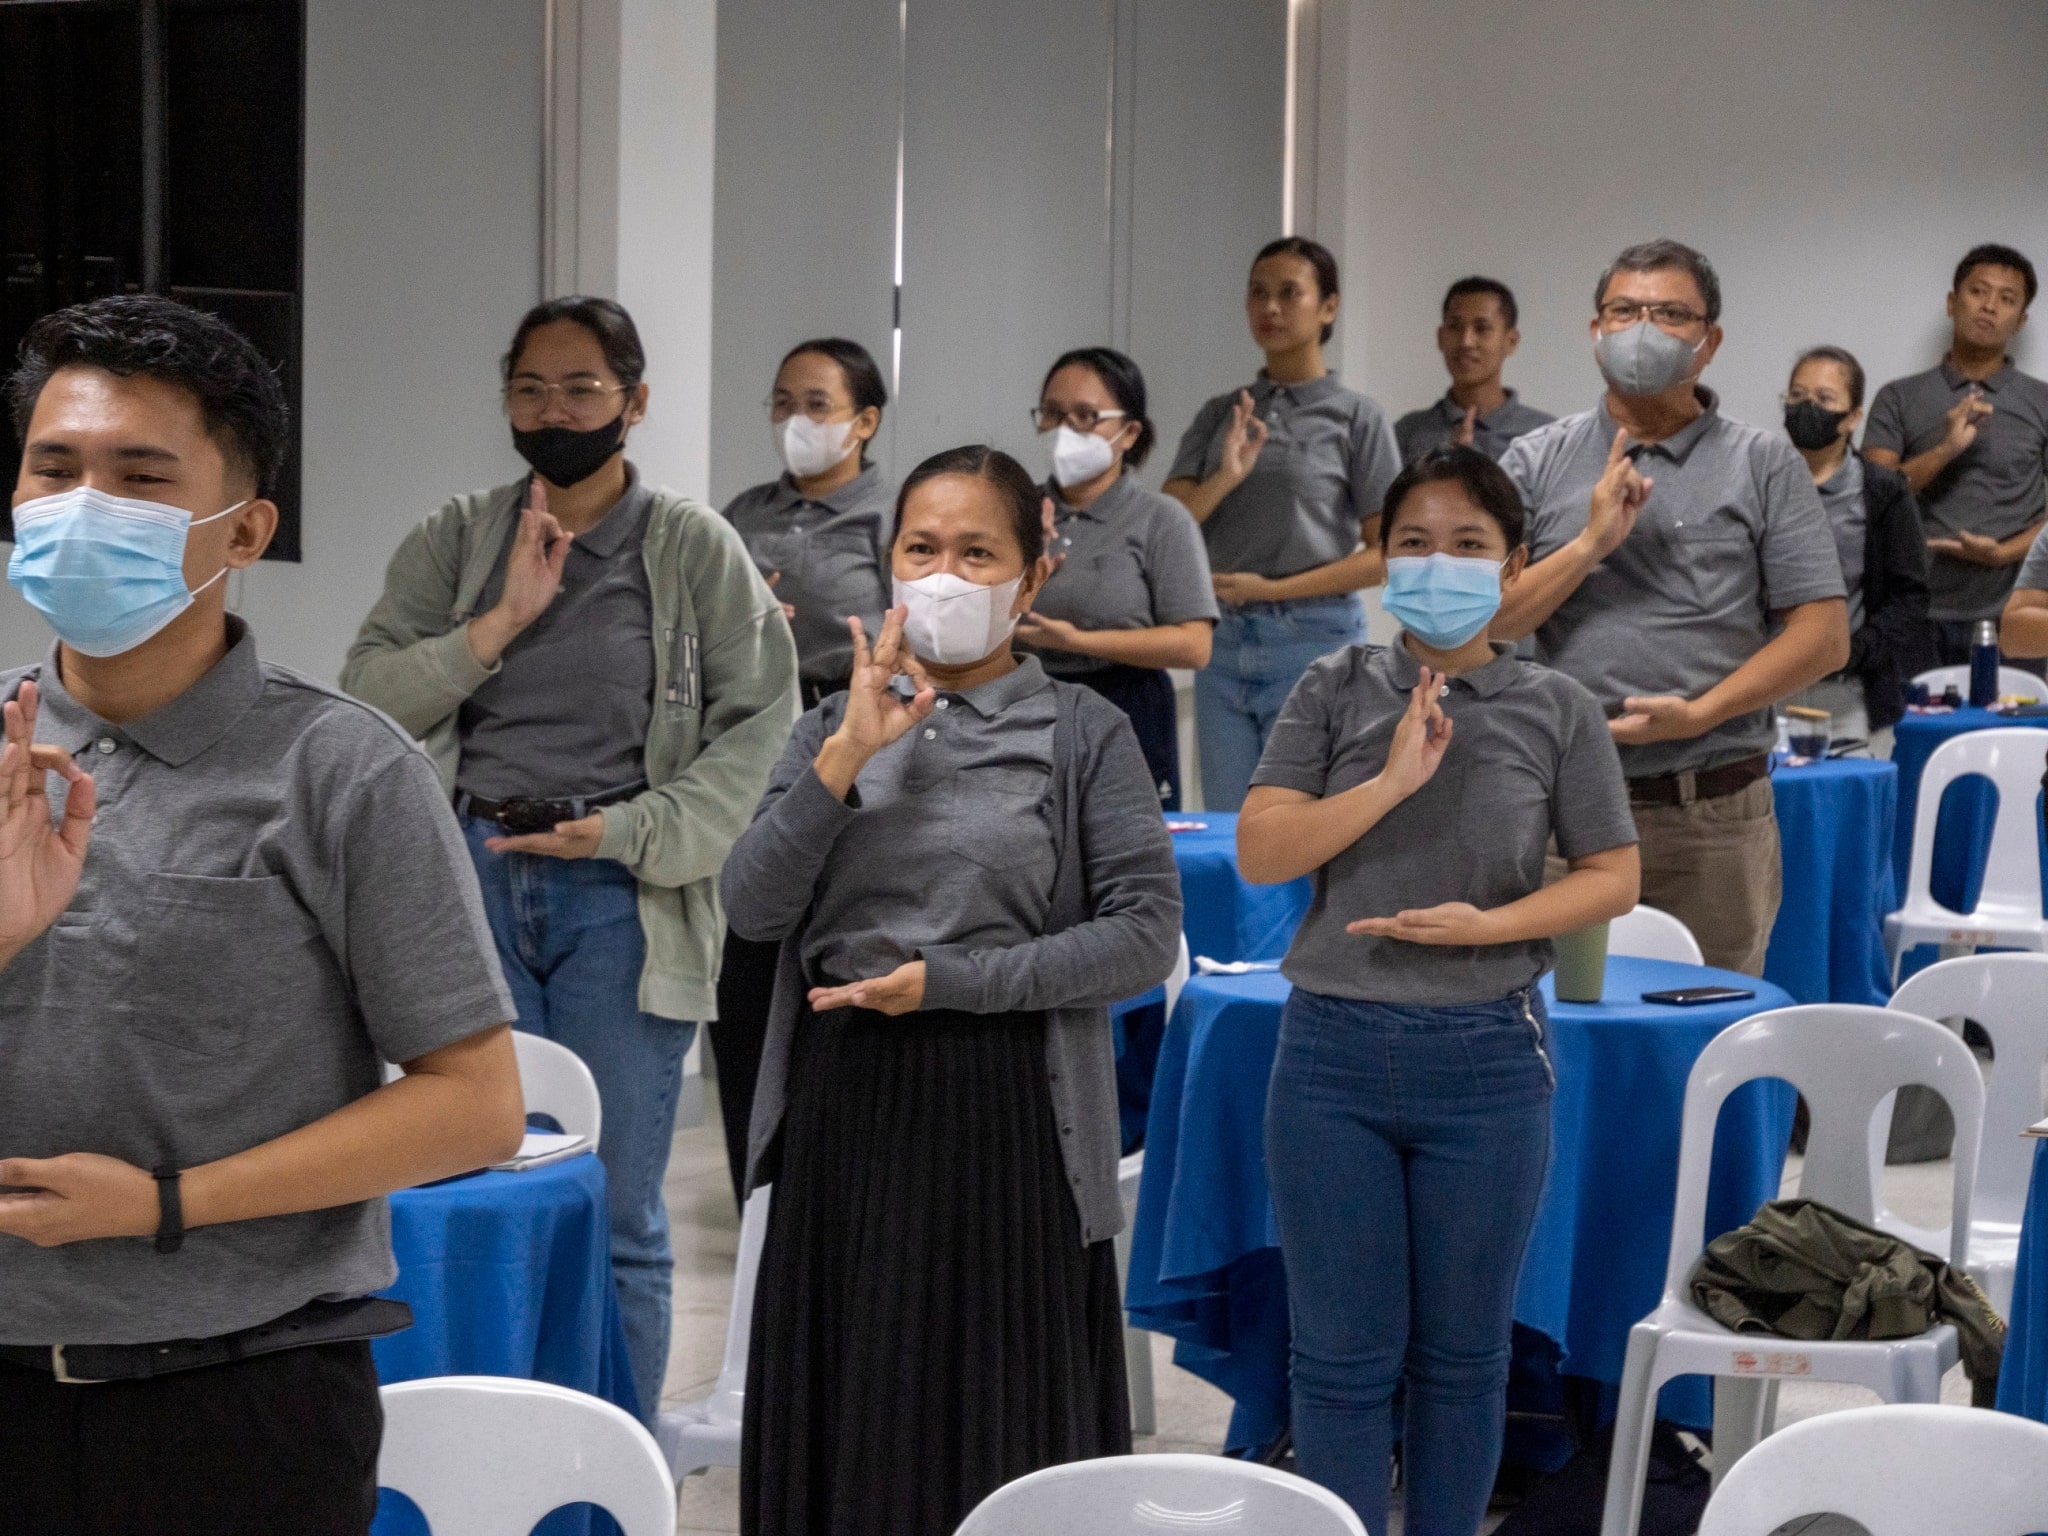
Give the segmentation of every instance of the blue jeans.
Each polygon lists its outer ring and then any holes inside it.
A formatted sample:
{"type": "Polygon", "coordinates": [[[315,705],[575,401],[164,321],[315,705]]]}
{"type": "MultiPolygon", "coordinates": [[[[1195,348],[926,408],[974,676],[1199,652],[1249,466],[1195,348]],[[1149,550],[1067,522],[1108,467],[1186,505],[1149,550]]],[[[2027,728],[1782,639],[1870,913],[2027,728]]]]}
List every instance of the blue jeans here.
{"type": "Polygon", "coordinates": [[[663,1190],[685,1057],[697,1026],[640,1012],[636,994],[645,954],[634,875],[615,860],[563,860],[528,854],[493,854],[482,845],[500,831],[495,823],[466,816],[463,825],[499,956],[517,1011],[516,1026],[572,1049],[589,1067],[599,1088],[603,1119],[600,1152],[607,1178],[612,1258],[634,1383],[644,1421],[655,1421],[669,1350],[673,1262],[663,1190]]]}
{"type": "Polygon", "coordinates": [[[1316,658],[1365,638],[1364,614],[1355,594],[1274,603],[1264,602],[1225,606],[1214,634],[1211,663],[1196,675],[1197,737],[1204,806],[1208,811],[1238,811],[1276,718],[1301,675],[1316,658]]]}
{"type": "Polygon", "coordinates": [[[1515,1290],[1549,1155],[1552,1076],[1541,997],[1532,991],[1489,1003],[1446,1007],[1365,1003],[1296,990],[1285,1007],[1264,1125],[1268,1171],[1291,1299],[1293,1432],[1299,1470],[1349,1502],[1371,1533],[1387,1529],[1394,1393],[1404,1383],[1405,1530],[1412,1536],[1475,1536],[1485,1512],[1501,1455],[1515,1290]]]}

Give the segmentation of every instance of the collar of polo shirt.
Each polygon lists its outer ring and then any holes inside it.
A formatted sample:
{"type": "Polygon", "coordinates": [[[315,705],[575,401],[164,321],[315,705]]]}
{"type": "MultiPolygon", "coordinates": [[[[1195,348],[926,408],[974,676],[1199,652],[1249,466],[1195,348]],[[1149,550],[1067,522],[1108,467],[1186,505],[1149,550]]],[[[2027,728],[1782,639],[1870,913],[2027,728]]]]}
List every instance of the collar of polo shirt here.
{"type": "Polygon", "coordinates": [[[2009,355],[2003,359],[1999,370],[1981,379],[1973,380],[1964,375],[1955,365],[1952,358],[1945,356],[1940,363],[1940,372],[1951,390],[1965,389],[1974,383],[1986,392],[1996,393],[2015,371],[2015,365],[2009,355]]]}
{"type": "MultiPolygon", "coordinates": [[[[1496,695],[1512,683],[1520,672],[1521,662],[1514,656],[1512,647],[1502,642],[1490,642],[1494,655],[1493,660],[1449,680],[1453,685],[1463,684],[1476,696],[1486,698],[1496,695]]],[[[1420,664],[1398,640],[1386,647],[1389,679],[1404,692],[1414,688],[1420,677],[1420,664]]]]}
{"type": "MultiPolygon", "coordinates": [[[[253,639],[244,620],[230,613],[227,617],[229,648],[222,660],[184,692],[151,713],[116,727],[123,736],[170,767],[181,767],[219,742],[255,703],[263,690],[263,675],[253,639]]],[[[38,684],[42,699],[42,715],[67,751],[79,757],[104,731],[104,725],[63,688],[57,646],[54,641],[42,664],[38,684]]]]}

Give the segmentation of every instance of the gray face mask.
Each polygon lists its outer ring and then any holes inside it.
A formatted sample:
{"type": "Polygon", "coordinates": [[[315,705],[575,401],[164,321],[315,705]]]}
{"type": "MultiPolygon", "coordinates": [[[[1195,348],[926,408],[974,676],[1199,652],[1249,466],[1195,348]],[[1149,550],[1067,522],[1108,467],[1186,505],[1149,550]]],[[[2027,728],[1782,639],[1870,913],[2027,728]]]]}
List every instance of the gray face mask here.
{"type": "Polygon", "coordinates": [[[1624,330],[1600,334],[1594,345],[1596,361],[1607,382],[1620,394],[1628,396],[1649,396],[1659,394],[1684,380],[1700,347],[1672,335],[1645,319],[1624,330]]]}

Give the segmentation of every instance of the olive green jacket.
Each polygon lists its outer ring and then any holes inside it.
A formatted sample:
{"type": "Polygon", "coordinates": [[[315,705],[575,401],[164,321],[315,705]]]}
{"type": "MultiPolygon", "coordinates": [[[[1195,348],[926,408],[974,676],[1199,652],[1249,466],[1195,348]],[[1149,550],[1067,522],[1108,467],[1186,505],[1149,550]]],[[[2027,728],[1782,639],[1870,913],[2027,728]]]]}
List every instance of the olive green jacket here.
{"type": "MultiPolygon", "coordinates": [[[[797,652],[780,608],[732,527],[712,510],[670,491],[656,489],[642,545],[653,609],[655,696],[644,759],[648,791],[602,810],[603,832],[596,856],[624,863],[639,880],[639,912],[648,950],[638,989],[641,1010],[673,1019],[706,1020],[716,1016],[716,982],[725,931],[716,880],[731,844],[748,823],[798,712],[797,652]]],[[[526,495],[523,481],[451,499],[406,538],[388,565],[384,590],[351,648],[340,678],[345,690],[390,715],[425,745],[452,794],[459,756],[458,711],[469,695],[497,670],[477,663],[464,631],[526,495]]]]}

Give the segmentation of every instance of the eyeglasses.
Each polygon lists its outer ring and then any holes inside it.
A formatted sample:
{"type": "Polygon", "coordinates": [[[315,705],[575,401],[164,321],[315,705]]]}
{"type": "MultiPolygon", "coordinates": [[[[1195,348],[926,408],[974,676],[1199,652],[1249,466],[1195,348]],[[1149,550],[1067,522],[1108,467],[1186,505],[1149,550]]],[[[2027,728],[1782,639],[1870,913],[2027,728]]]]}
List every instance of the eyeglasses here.
{"type": "Polygon", "coordinates": [[[840,407],[826,395],[811,395],[800,401],[788,396],[772,397],[762,403],[772,424],[780,425],[793,415],[802,414],[814,422],[822,423],[828,421],[840,407]]]}
{"type": "Polygon", "coordinates": [[[1664,329],[1680,329],[1704,320],[1705,316],[1677,303],[1646,303],[1614,300],[1600,304],[1598,314],[1603,324],[1613,328],[1627,327],[1645,317],[1664,329]]]}
{"type": "Polygon", "coordinates": [[[611,386],[593,379],[577,379],[564,383],[551,383],[535,378],[518,378],[507,383],[502,391],[507,414],[529,418],[543,414],[552,396],[559,394],[565,409],[570,415],[582,419],[592,419],[607,412],[611,396],[631,391],[632,385],[611,386]]]}
{"type": "Polygon", "coordinates": [[[1100,411],[1084,404],[1071,407],[1042,405],[1030,409],[1029,415],[1038,432],[1050,432],[1064,424],[1081,433],[1092,433],[1097,425],[1104,421],[1128,418],[1128,412],[1121,410],[1100,411]]]}
{"type": "Polygon", "coordinates": [[[1845,397],[1821,395],[1800,389],[1791,389],[1779,396],[1779,404],[1787,407],[1804,403],[1814,403],[1829,411],[1850,410],[1845,397]]]}

